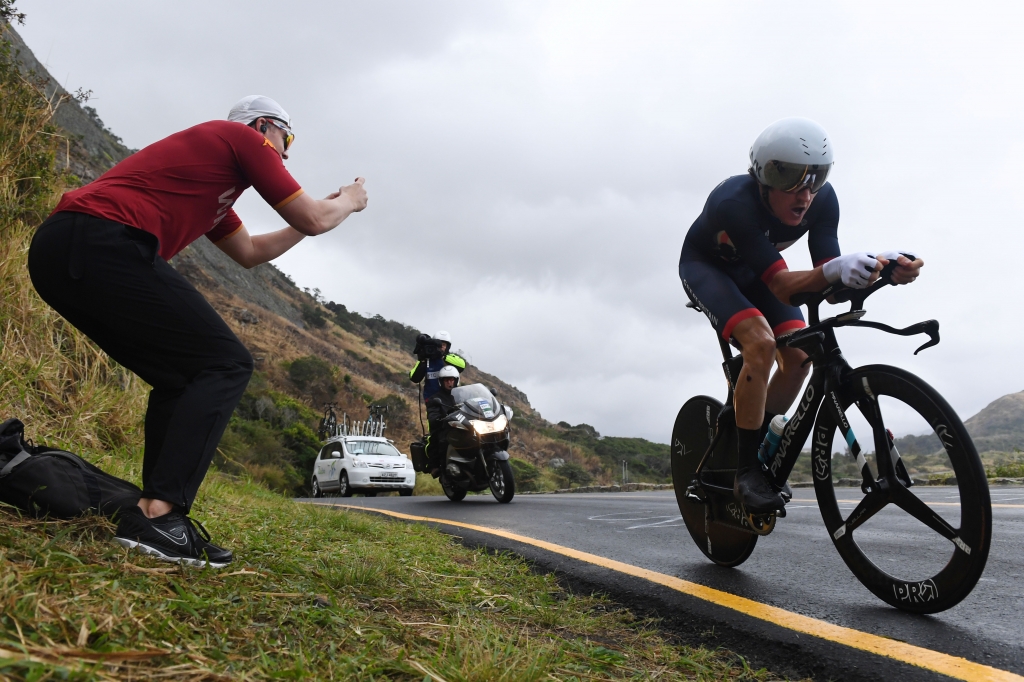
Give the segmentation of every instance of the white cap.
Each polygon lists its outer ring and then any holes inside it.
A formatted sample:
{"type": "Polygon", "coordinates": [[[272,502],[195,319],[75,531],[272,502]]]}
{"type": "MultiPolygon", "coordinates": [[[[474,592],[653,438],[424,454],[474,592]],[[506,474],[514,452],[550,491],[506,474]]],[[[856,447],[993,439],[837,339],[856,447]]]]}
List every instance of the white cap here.
{"type": "Polygon", "coordinates": [[[260,95],[249,95],[238,101],[228,113],[227,120],[242,123],[248,125],[260,117],[276,119],[290,127],[291,123],[289,114],[275,101],[268,97],[260,95]]]}
{"type": "Polygon", "coordinates": [[[449,332],[445,331],[439,331],[433,336],[434,340],[439,341],[445,341],[450,345],[452,341],[449,332]]]}

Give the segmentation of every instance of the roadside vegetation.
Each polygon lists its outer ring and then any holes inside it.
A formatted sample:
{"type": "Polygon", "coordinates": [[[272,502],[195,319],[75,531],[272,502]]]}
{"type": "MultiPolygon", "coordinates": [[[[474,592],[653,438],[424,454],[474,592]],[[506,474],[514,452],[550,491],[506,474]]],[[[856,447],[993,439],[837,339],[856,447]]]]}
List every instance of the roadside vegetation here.
{"type": "MultiPolygon", "coordinates": [[[[295,364],[275,363],[255,379],[221,446],[221,460],[202,487],[193,513],[236,553],[236,562],[223,571],[185,569],[126,552],[111,542],[113,524],[99,517],[57,521],[26,519],[10,507],[0,507],[0,679],[40,681],[129,679],[234,680],[293,679],[425,680],[770,679],[768,672],[751,670],[732,653],[678,645],[658,633],[653,622],[639,620],[599,598],[569,594],[551,575],[538,575],[520,558],[468,549],[438,531],[346,511],[296,504],[269,487],[287,490],[296,480],[283,463],[298,473],[313,452],[310,421],[318,415],[305,402],[281,390],[295,364]],[[278,480],[257,468],[274,462],[286,473],[278,480]]],[[[21,74],[6,44],[0,39],[0,405],[0,417],[21,417],[35,441],[72,449],[113,474],[139,482],[145,385],[106,357],[38,299],[28,279],[24,260],[33,229],[50,211],[61,191],[78,181],[61,168],[75,142],[49,123],[60,98],[47,100],[40,83],[21,74]]],[[[366,385],[331,367],[336,390],[365,405],[366,385]]],[[[0,27],[16,15],[10,0],[0,0],[0,27]]]]}

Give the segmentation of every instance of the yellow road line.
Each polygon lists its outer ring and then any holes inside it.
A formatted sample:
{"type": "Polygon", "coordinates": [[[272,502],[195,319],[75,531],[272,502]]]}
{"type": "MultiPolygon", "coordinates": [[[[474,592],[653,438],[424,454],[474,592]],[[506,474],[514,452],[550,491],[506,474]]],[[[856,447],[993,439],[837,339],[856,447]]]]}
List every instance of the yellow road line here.
{"type": "Polygon", "coordinates": [[[450,520],[412,515],[388,510],[350,505],[334,505],[318,501],[317,503],[359,511],[370,511],[405,520],[449,525],[501,537],[649,581],[683,593],[785,628],[933,671],[957,679],[981,682],[1024,682],[1024,677],[965,659],[819,620],[675,577],[541,540],[501,530],[450,520]]]}
{"type": "MultiPolygon", "coordinates": [[[[923,501],[930,506],[950,506],[959,507],[962,505],[958,502],[937,502],[925,500],[923,501]]],[[[1024,504],[1015,504],[993,503],[989,506],[993,508],[1015,508],[1017,509],[1024,508],[1024,504]]],[[[793,499],[789,502],[804,504],[817,504],[817,499],[803,500],[793,499]]],[[[837,500],[838,503],[851,504],[858,504],[862,501],[859,499],[855,500],[837,500]]]]}

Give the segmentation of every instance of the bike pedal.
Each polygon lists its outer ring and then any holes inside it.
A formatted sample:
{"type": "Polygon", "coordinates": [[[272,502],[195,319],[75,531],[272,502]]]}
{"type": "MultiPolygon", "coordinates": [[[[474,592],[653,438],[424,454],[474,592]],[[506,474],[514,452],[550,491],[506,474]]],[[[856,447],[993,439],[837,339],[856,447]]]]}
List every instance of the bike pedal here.
{"type": "Polygon", "coordinates": [[[742,508],[748,525],[751,531],[760,536],[765,536],[771,533],[774,529],[779,516],[777,512],[773,512],[765,514],[755,514],[747,512],[745,508],[742,508]]]}

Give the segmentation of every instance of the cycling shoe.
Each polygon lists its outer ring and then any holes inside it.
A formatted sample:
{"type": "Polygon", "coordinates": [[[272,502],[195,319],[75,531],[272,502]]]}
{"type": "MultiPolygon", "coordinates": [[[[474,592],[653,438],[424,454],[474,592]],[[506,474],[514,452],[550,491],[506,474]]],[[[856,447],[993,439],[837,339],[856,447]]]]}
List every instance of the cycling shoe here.
{"type": "Polygon", "coordinates": [[[791,487],[786,481],[780,489],[773,485],[772,487],[781,497],[786,504],[793,498],[793,493],[791,487]]]}
{"type": "Polygon", "coordinates": [[[767,513],[780,509],[785,506],[785,502],[780,494],[774,491],[764,474],[760,466],[737,469],[734,485],[734,495],[747,511],[751,513],[767,513]]]}

